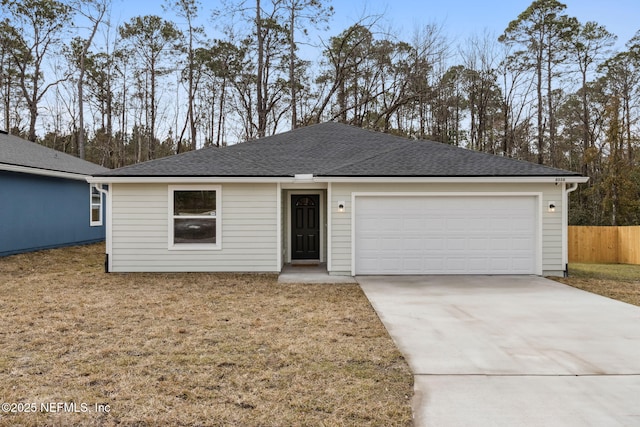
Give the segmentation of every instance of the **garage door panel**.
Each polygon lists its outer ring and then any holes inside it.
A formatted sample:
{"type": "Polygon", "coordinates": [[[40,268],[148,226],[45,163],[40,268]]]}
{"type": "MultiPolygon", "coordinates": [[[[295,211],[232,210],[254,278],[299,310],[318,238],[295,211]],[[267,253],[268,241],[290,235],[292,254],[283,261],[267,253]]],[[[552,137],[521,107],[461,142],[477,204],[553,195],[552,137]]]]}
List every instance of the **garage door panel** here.
{"type": "Polygon", "coordinates": [[[517,271],[518,269],[514,267],[513,259],[507,257],[501,258],[493,258],[489,260],[486,265],[487,270],[495,274],[515,274],[522,273],[521,271],[517,271]]]}
{"type": "Polygon", "coordinates": [[[374,223],[374,227],[378,230],[382,229],[388,232],[400,232],[402,228],[401,222],[397,221],[397,218],[389,217],[381,217],[376,221],[374,223]]]}
{"type": "Polygon", "coordinates": [[[397,268],[398,263],[402,261],[401,260],[400,258],[385,258],[387,259],[382,259],[378,260],[378,262],[381,268],[385,271],[389,271],[394,269],[397,268]]]}
{"type": "Polygon", "coordinates": [[[506,237],[491,237],[489,246],[488,250],[492,251],[497,252],[508,249],[512,249],[513,239],[506,237]]]}
{"type": "Polygon", "coordinates": [[[404,244],[403,249],[407,251],[420,251],[424,250],[425,246],[424,244],[425,240],[417,238],[409,238],[405,240],[404,239],[404,244]]]}
{"type": "Polygon", "coordinates": [[[486,238],[470,238],[469,241],[469,250],[478,251],[483,251],[488,249],[490,244],[490,239],[486,238]]]}
{"type": "Polygon", "coordinates": [[[441,238],[430,238],[424,240],[424,247],[425,251],[440,251],[444,249],[446,244],[445,240],[441,238]]]}
{"type": "Polygon", "coordinates": [[[445,227],[446,220],[443,218],[423,218],[423,227],[419,230],[423,230],[425,232],[437,232],[445,227]]]}
{"type": "Polygon", "coordinates": [[[509,222],[510,227],[511,225],[511,230],[521,232],[533,231],[534,227],[527,218],[523,218],[513,217],[509,222]]]}
{"type": "Polygon", "coordinates": [[[402,260],[402,266],[403,270],[410,272],[417,272],[422,271],[423,267],[423,260],[419,258],[414,258],[406,259],[406,258],[402,260]]]}
{"type": "MultiPolygon", "coordinates": [[[[377,266],[377,262],[374,261],[369,259],[365,259],[361,260],[361,267],[363,271],[369,271],[373,269],[379,268],[379,266],[377,266]]],[[[384,274],[382,273],[375,273],[378,274],[384,274]]]]}
{"type": "Polygon", "coordinates": [[[515,238],[511,240],[512,245],[512,249],[518,251],[518,250],[522,251],[526,251],[528,253],[529,249],[534,245],[533,239],[529,238],[515,238]]]}
{"type": "Polygon", "coordinates": [[[372,251],[376,252],[380,249],[382,249],[381,245],[379,243],[379,239],[375,238],[364,238],[359,241],[359,250],[364,256],[367,252],[368,251],[372,251]]]}
{"type": "Polygon", "coordinates": [[[465,250],[467,245],[466,246],[467,239],[465,238],[459,237],[455,236],[457,237],[451,237],[447,239],[447,243],[446,248],[449,251],[460,251],[465,250]]]}
{"type": "Polygon", "coordinates": [[[376,218],[374,217],[370,217],[364,216],[358,219],[360,220],[359,225],[360,229],[364,232],[370,232],[379,229],[378,223],[376,218]]]}
{"type": "MultiPolygon", "coordinates": [[[[402,223],[402,228],[403,232],[411,230],[422,229],[427,227],[430,225],[422,218],[415,218],[411,217],[409,218],[403,218],[402,223]]],[[[429,228],[434,229],[434,227],[432,226],[429,228]]]]}
{"type": "Polygon", "coordinates": [[[487,268],[488,263],[490,260],[485,257],[481,257],[483,258],[472,258],[468,260],[468,267],[472,270],[477,271],[486,270],[487,268]]]}
{"type": "MultiPolygon", "coordinates": [[[[444,260],[440,259],[431,258],[429,259],[424,260],[423,267],[424,265],[424,270],[431,271],[441,271],[445,269],[444,260]]],[[[419,273],[422,274],[426,274],[423,272],[419,273]]]]}
{"type": "Polygon", "coordinates": [[[392,238],[386,238],[384,237],[380,239],[380,246],[385,249],[388,253],[392,254],[397,251],[401,251],[403,247],[403,243],[402,239],[396,237],[392,238]]]}
{"type": "Polygon", "coordinates": [[[536,215],[537,199],[533,196],[491,196],[487,197],[447,196],[387,197],[356,197],[355,239],[355,274],[534,274],[536,267],[537,226],[536,215]]]}
{"type": "Polygon", "coordinates": [[[520,257],[522,258],[513,258],[511,259],[512,265],[513,270],[522,271],[525,275],[530,268],[530,259],[529,259],[525,257],[520,257]]]}
{"type": "Polygon", "coordinates": [[[446,228],[452,230],[466,230],[470,228],[472,229],[474,228],[469,226],[471,226],[475,219],[476,218],[448,218],[446,222],[446,228]]]}

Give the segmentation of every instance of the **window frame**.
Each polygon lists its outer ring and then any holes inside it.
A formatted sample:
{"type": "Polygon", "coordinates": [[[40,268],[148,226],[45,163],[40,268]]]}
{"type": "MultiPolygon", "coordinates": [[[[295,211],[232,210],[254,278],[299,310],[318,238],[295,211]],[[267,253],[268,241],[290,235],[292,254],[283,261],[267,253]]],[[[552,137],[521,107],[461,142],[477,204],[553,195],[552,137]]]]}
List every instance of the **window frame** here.
{"type": "Polygon", "coordinates": [[[89,198],[89,202],[90,207],[89,211],[90,219],[90,227],[103,226],[103,215],[104,211],[103,207],[104,205],[103,201],[104,195],[100,190],[97,184],[90,184],[89,189],[90,196],[89,198]],[[99,219],[96,221],[94,221],[93,216],[94,208],[98,208],[98,215],[99,219]],[[99,197],[99,205],[93,202],[93,197],[96,193],[99,197]]]}
{"type": "Polygon", "coordinates": [[[168,188],[168,250],[222,250],[222,245],[221,226],[222,222],[221,195],[221,185],[170,185],[168,188]],[[192,216],[179,216],[174,215],[174,210],[175,192],[181,191],[215,191],[216,214],[215,217],[216,243],[175,243],[175,229],[174,220],[177,218],[183,219],[194,218],[203,218],[202,215],[192,216]]]}

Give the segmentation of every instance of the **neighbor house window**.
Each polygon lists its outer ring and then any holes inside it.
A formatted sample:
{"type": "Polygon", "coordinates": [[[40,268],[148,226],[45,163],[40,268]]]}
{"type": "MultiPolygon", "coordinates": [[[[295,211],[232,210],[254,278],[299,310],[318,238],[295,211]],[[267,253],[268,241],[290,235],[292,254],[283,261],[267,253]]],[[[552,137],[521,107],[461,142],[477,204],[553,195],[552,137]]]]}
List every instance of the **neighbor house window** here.
{"type": "Polygon", "coordinates": [[[219,206],[220,188],[209,186],[204,187],[194,186],[185,187],[181,186],[171,186],[169,190],[170,206],[169,243],[170,249],[220,249],[220,211],[219,206]]]}
{"type": "Polygon", "coordinates": [[[90,226],[102,226],[103,208],[103,193],[99,191],[96,185],[92,184],[90,187],[90,226]]]}

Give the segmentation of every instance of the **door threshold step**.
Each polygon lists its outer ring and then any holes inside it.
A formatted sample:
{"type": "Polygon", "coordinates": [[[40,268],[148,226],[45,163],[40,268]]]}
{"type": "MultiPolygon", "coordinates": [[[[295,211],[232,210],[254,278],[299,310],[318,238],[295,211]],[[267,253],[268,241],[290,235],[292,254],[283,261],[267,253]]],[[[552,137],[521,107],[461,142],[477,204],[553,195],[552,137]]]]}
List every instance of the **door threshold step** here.
{"type": "Polygon", "coordinates": [[[316,266],[320,265],[320,261],[318,260],[292,260],[290,265],[301,266],[316,266]]]}

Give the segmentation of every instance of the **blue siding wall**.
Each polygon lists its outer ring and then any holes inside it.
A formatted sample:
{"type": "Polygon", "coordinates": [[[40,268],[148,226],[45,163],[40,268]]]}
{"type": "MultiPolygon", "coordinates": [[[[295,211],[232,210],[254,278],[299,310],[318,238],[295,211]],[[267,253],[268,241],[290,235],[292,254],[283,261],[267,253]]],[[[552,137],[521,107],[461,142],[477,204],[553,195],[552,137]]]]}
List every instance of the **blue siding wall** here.
{"type": "MultiPolygon", "coordinates": [[[[90,227],[90,197],[89,184],[83,181],[79,181],[20,173],[0,171],[0,256],[49,248],[97,242],[105,239],[105,226],[90,227]]],[[[103,217],[103,224],[107,221],[103,217]]]]}

